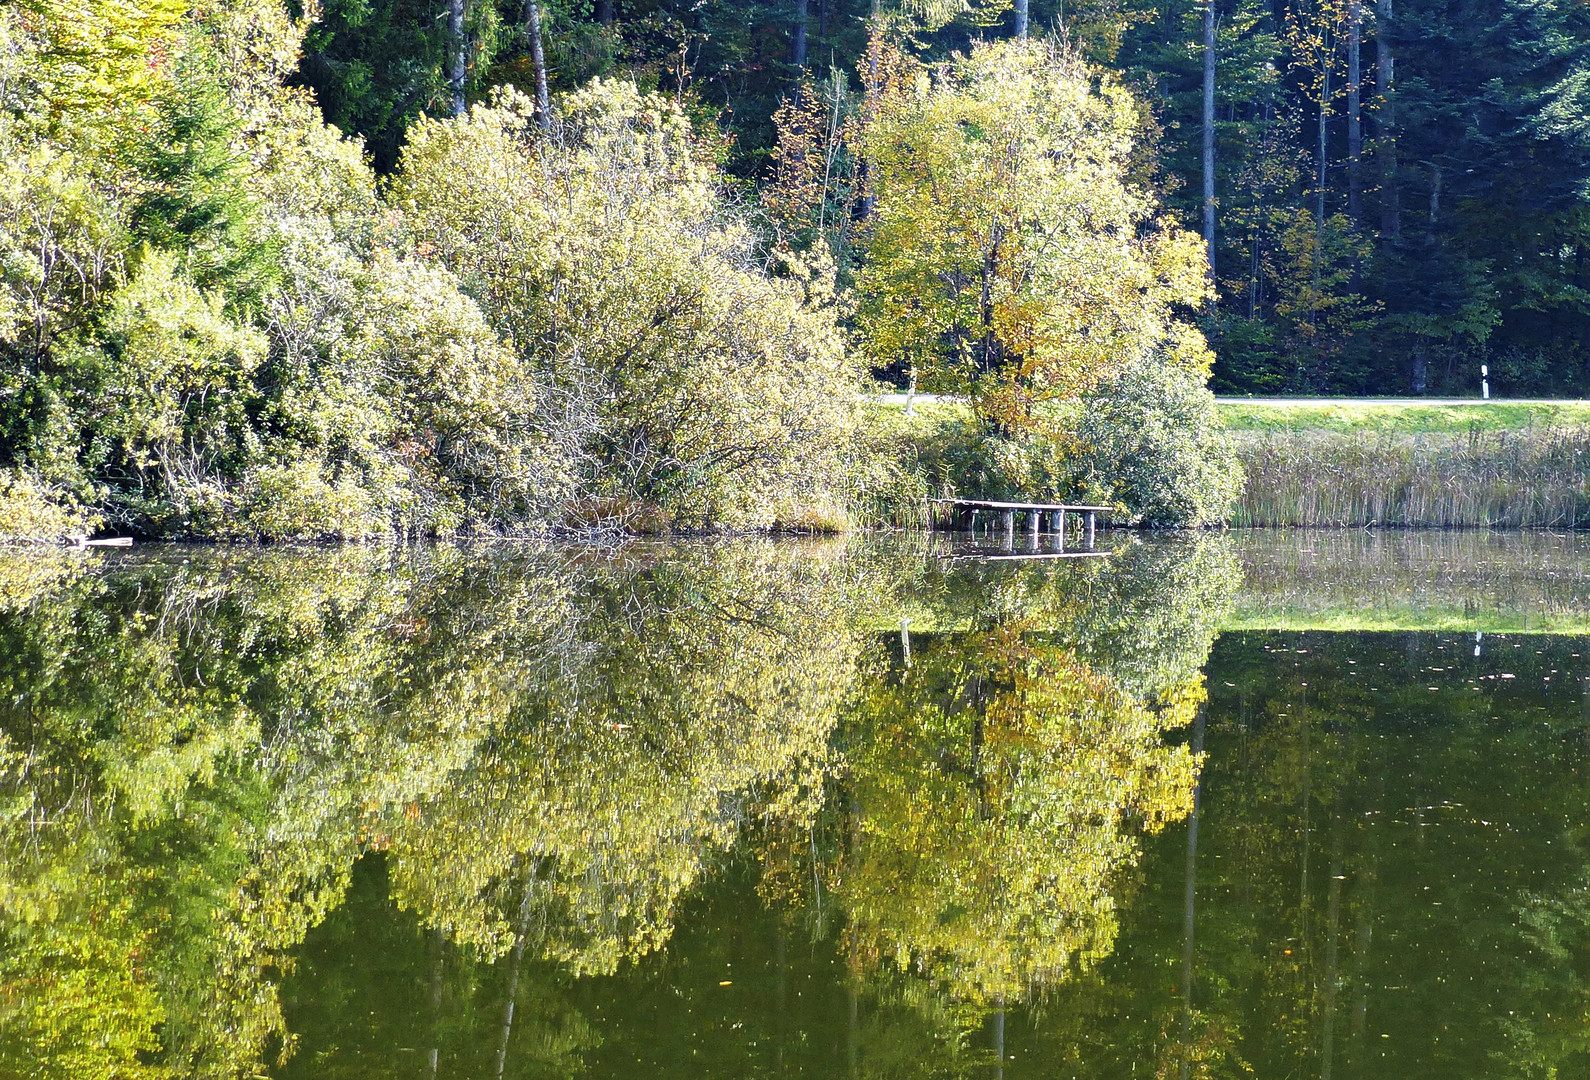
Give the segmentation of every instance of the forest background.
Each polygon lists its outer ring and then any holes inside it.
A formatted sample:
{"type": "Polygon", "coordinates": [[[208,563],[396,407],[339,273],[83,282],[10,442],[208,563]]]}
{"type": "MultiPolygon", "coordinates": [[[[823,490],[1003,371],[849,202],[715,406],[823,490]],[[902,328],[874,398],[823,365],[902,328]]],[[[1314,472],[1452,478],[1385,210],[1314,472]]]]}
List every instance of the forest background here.
{"type": "MultiPolygon", "coordinates": [[[[547,76],[554,89],[619,71],[672,95],[723,136],[725,167],[749,187],[767,182],[777,162],[776,114],[800,80],[865,82],[869,19],[887,17],[915,54],[932,63],[983,39],[1040,33],[1059,37],[1133,90],[1154,135],[1136,149],[1141,174],[1185,226],[1212,239],[1218,296],[1200,320],[1216,354],[1212,386],[1221,393],[1473,394],[1484,363],[1499,394],[1580,396],[1590,375],[1590,308],[1585,255],[1590,219],[1590,11],[1556,0],[896,0],[551,0],[539,4],[547,76]]],[[[391,168],[411,120],[448,99],[450,77],[471,100],[502,81],[532,86],[535,66],[520,0],[327,0],[323,19],[310,33],[297,79],[314,89],[331,122],[367,138],[379,168],[391,168]],[[454,21],[465,41],[463,68],[448,67],[454,21]]]]}

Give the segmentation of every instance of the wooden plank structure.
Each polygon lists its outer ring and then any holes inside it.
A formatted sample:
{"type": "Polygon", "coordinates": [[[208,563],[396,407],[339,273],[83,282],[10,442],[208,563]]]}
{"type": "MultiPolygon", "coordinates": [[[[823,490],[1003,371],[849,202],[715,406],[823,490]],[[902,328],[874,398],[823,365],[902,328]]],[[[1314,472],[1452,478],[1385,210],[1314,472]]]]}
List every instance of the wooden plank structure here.
{"type": "Polygon", "coordinates": [[[1086,548],[1094,549],[1098,515],[1115,513],[1117,508],[1108,506],[962,499],[938,499],[931,502],[949,509],[954,524],[969,532],[975,531],[979,516],[986,514],[989,520],[998,522],[1007,547],[1014,548],[1016,514],[1022,514],[1032,549],[1036,549],[1038,536],[1047,530],[1054,538],[1058,549],[1057,554],[1064,552],[1066,515],[1072,513],[1083,514],[1086,548]]]}

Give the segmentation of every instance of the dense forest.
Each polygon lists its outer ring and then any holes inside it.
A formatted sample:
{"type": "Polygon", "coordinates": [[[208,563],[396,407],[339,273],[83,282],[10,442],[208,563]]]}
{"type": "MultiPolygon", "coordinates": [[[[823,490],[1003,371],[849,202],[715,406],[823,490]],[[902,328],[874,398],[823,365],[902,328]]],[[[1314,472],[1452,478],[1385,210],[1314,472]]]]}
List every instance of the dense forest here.
{"type": "Polygon", "coordinates": [[[1132,522],[1202,525],[1223,520],[1238,474],[1206,385],[1214,357],[1193,318],[1212,297],[1203,243],[1164,214],[1147,161],[1153,138],[1140,98],[1059,36],[991,37],[935,59],[932,41],[954,35],[966,12],[816,13],[807,46],[773,37],[720,35],[706,7],[684,28],[661,11],[377,7],[290,10],[278,2],[32,0],[0,10],[0,537],[52,540],[102,529],[145,536],[265,540],[579,531],[832,530],[922,519],[929,494],[1022,494],[1112,500],[1132,522]],[[874,407],[867,368],[965,398],[955,422],[914,429],[874,407]],[[802,50],[828,50],[836,64],[824,81],[802,74],[802,50]],[[856,83],[837,66],[839,37],[860,66],[856,83]]]}
{"type": "Polygon", "coordinates": [[[148,536],[289,539],[547,531],[823,530],[920,519],[929,495],[1085,499],[1119,504],[1130,522],[1186,525],[1225,521],[1241,477],[1210,393],[1474,394],[1483,364],[1500,394],[1581,393],[1587,315],[1582,258],[1590,196],[1590,14],[1555,0],[1509,0],[1499,6],[1349,1],[1148,5],[1142,0],[781,0],[777,3],[333,0],[328,3],[29,0],[0,10],[0,536],[48,539],[102,529],[148,536]],[[961,396],[968,406],[948,421],[914,426],[863,405],[881,381],[961,396]]]}
{"type": "Polygon", "coordinates": [[[1134,149],[1139,172],[1187,227],[1209,240],[1219,294],[1200,320],[1217,354],[1213,385],[1222,393],[1477,394],[1482,363],[1502,394],[1583,394],[1590,321],[1585,265],[1590,181],[1590,11],[1562,0],[1210,0],[774,0],[730,3],[723,0],[428,0],[330,0],[309,36],[296,79],[314,91],[329,121],[365,137],[378,169],[391,169],[414,119],[485,97],[497,83],[534,87],[539,69],[553,90],[619,72],[675,98],[720,139],[724,164],[750,188],[773,181],[779,164],[777,116],[804,82],[838,123],[863,105],[878,59],[868,52],[869,28],[880,24],[916,58],[940,63],[974,43],[1033,34],[1061,40],[1099,71],[1113,72],[1136,96],[1155,135],[1134,149]]]}

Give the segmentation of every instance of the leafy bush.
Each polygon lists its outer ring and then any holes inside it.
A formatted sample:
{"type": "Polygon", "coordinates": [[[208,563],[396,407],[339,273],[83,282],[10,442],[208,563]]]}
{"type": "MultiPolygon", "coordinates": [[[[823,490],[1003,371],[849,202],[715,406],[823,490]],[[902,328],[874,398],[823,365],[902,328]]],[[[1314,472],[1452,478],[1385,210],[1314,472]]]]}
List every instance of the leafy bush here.
{"type": "Polygon", "coordinates": [[[70,503],[60,491],[53,490],[26,473],[0,470],[0,543],[11,541],[54,542],[71,536],[86,536],[99,525],[98,517],[70,503]]]}
{"type": "Polygon", "coordinates": [[[1075,462],[1078,480],[1087,497],[1125,504],[1135,523],[1157,526],[1205,526],[1224,522],[1241,489],[1242,475],[1230,438],[1223,429],[1213,396],[1197,375],[1154,358],[1129,366],[1085,396],[1076,431],[1078,450],[1075,462]]]}
{"type": "Polygon", "coordinates": [[[545,438],[538,382],[449,272],[377,241],[386,214],[359,148],[322,123],[311,100],[281,84],[294,65],[300,27],[272,0],[196,4],[185,17],[137,20],[102,0],[88,0],[86,17],[122,20],[134,52],[170,52],[170,75],[100,87],[114,101],[54,127],[36,121],[58,88],[36,78],[70,27],[47,20],[21,23],[0,11],[0,29],[16,47],[0,53],[0,460],[103,510],[120,527],[148,534],[256,538],[536,528],[568,493],[562,452],[545,438]]]}
{"type": "Polygon", "coordinates": [[[389,526],[372,512],[375,508],[370,493],[347,477],[336,483],[328,482],[314,462],[301,461],[281,466],[267,466],[254,473],[245,489],[246,518],[251,532],[265,539],[278,540],[356,539],[389,532],[389,526]]]}
{"type": "Polygon", "coordinates": [[[542,132],[529,99],[510,89],[456,121],[423,121],[412,130],[392,192],[417,253],[452,270],[523,362],[558,398],[579,456],[579,486],[590,508],[606,508],[621,523],[653,506],[677,527],[773,525],[789,501],[832,502],[850,432],[857,390],[821,274],[799,265],[782,278],[771,275],[758,255],[752,233],[720,193],[720,178],[696,146],[688,121],[673,103],[626,83],[598,81],[558,103],[550,131],[542,132]]]}

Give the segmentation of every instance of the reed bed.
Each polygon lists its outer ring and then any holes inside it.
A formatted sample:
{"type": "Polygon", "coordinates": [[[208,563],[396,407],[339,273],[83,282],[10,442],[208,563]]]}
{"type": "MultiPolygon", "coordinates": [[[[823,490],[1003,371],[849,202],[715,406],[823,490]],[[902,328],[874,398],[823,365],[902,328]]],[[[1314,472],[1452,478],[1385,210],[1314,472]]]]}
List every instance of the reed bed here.
{"type": "Polygon", "coordinates": [[[1247,476],[1244,491],[1231,523],[1240,526],[1344,527],[1355,526],[1522,528],[1590,528],[1590,427],[1575,426],[1485,432],[1409,434],[1309,431],[1240,434],[1235,442],[1247,476]]]}

